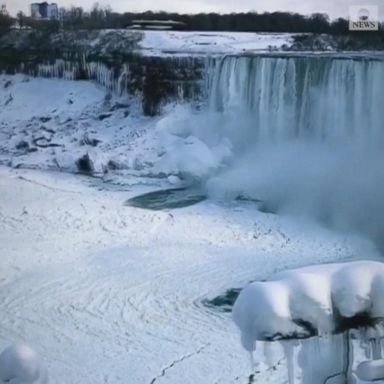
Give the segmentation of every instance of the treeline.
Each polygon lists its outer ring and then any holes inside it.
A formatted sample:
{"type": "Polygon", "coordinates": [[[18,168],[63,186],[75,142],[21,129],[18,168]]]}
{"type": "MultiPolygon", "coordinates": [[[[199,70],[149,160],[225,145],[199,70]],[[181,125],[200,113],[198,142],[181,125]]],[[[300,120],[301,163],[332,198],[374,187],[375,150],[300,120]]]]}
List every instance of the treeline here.
{"type": "MultiPolygon", "coordinates": [[[[26,27],[52,29],[117,29],[126,28],[133,24],[135,20],[172,20],[184,23],[174,28],[179,30],[200,31],[274,32],[283,32],[344,34],[348,33],[348,21],[344,19],[330,20],[327,14],[317,13],[307,16],[288,12],[258,13],[254,12],[242,13],[220,14],[215,13],[183,14],[161,12],[125,13],[116,13],[109,7],[101,7],[96,3],[89,12],[80,7],[60,8],[60,21],[39,22],[30,18],[19,12],[16,19],[19,27],[26,27]]],[[[0,29],[8,29],[14,21],[9,17],[0,14],[0,29]]],[[[381,25],[381,33],[383,33],[383,25],[381,25]]]]}
{"type": "Polygon", "coordinates": [[[309,16],[305,16],[295,13],[282,12],[264,13],[260,14],[256,12],[224,14],[211,13],[205,14],[204,13],[191,15],[159,12],[159,13],[146,12],[139,15],[131,13],[121,15],[123,24],[130,24],[135,19],[148,19],[167,20],[171,19],[185,23],[184,29],[188,30],[203,31],[223,31],[246,32],[302,32],[325,33],[336,33],[343,32],[348,30],[348,21],[341,19],[331,22],[328,15],[319,13],[309,16]]]}
{"type": "Polygon", "coordinates": [[[302,32],[325,33],[342,33],[348,31],[348,21],[343,19],[336,20],[331,22],[328,15],[317,13],[310,16],[304,16],[296,13],[280,12],[258,14],[254,12],[244,13],[220,14],[214,13],[184,14],[161,12],[153,12],[149,11],[141,13],[114,13],[110,7],[101,7],[96,4],[90,12],[86,12],[80,7],[72,7],[68,9],[61,9],[62,21],[64,28],[88,28],[92,29],[105,28],[125,28],[133,24],[135,20],[160,20],[164,21],[171,20],[183,23],[183,25],[177,25],[174,29],[196,31],[224,31],[259,32],[302,32]]]}
{"type": "Polygon", "coordinates": [[[14,22],[14,20],[8,16],[0,13],[0,37],[1,35],[1,34],[9,30],[14,22]]]}

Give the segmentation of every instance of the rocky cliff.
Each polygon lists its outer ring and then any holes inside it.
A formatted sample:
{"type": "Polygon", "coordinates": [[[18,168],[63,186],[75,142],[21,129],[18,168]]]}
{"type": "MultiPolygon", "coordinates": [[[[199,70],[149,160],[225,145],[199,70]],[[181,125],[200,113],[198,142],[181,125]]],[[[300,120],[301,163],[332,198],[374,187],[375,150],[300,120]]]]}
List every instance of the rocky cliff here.
{"type": "Polygon", "coordinates": [[[143,55],[138,44],[142,39],[143,35],[139,32],[115,31],[67,31],[53,34],[41,31],[25,30],[15,30],[0,38],[0,71],[10,74],[23,73],[35,76],[63,78],[74,80],[84,79],[96,81],[112,92],[116,92],[121,96],[125,94],[138,96],[141,100],[144,114],[149,115],[154,115],[160,112],[162,105],[170,101],[177,100],[193,101],[198,99],[203,90],[205,60],[200,56],[196,55],[189,57],[185,55],[159,55],[155,56],[143,55]]]}

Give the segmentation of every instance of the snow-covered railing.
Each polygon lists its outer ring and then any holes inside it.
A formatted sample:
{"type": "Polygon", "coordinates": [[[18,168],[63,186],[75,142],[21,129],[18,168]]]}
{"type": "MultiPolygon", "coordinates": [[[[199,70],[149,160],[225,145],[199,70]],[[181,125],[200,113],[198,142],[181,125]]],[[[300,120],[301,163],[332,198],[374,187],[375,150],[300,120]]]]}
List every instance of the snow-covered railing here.
{"type": "Polygon", "coordinates": [[[366,381],[384,379],[384,363],[382,359],[384,336],[384,264],[371,261],[364,261],[341,264],[333,264],[310,267],[279,273],[267,281],[251,283],[241,292],[233,308],[233,318],[241,332],[241,339],[243,347],[252,354],[256,349],[257,343],[280,344],[287,360],[289,383],[318,384],[353,383],[359,378],[366,381]]]}

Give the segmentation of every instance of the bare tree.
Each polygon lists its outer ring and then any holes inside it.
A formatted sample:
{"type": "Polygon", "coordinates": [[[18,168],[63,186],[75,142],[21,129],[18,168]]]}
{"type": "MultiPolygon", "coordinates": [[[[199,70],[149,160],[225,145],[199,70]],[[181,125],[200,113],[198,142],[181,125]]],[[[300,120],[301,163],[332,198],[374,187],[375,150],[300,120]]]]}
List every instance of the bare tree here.
{"type": "Polygon", "coordinates": [[[17,14],[17,21],[20,29],[24,28],[25,24],[26,17],[24,13],[21,11],[20,10],[17,14]]]}

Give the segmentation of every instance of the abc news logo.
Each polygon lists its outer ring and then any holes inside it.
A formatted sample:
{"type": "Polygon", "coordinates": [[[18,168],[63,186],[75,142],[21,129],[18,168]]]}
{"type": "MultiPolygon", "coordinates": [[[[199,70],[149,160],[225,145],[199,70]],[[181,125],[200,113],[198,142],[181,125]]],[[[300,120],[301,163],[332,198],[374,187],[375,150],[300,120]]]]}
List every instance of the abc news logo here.
{"type": "Polygon", "coordinates": [[[377,6],[351,6],[349,9],[349,29],[352,31],[379,31],[379,11],[377,6]]]}

